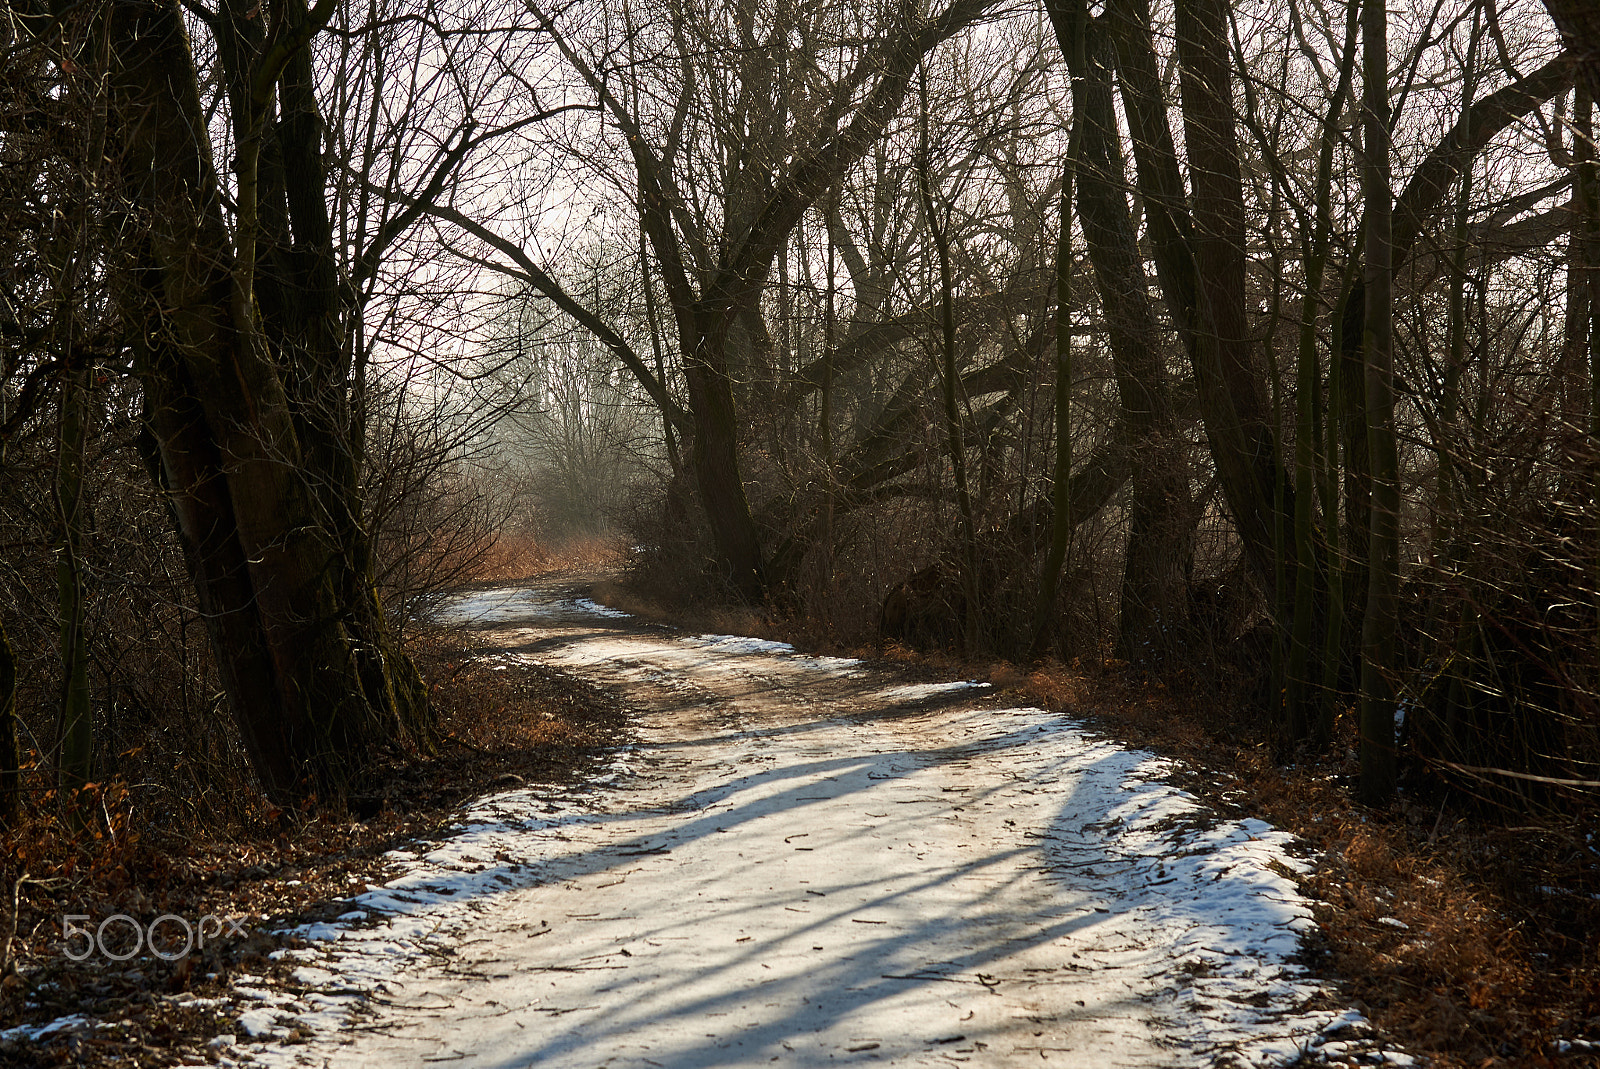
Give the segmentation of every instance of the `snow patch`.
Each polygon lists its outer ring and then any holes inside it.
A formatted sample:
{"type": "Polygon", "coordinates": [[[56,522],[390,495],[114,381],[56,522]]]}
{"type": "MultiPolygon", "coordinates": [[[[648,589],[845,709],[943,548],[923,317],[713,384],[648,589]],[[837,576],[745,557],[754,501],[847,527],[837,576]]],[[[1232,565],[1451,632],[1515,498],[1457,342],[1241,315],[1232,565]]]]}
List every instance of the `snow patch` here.
{"type": "Polygon", "coordinates": [[[595,602],[589,599],[576,599],[572,604],[586,612],[609,618],[628,618],[630,614],[595,602]]]}
{"type": "Polygon", "coordinates": [[[264,1008],[246,1011],[238,1017],[237,1022],[242,1033],[251,1038],[261,1038],[270,1037],[276,1034],[286,1035],[289,1031],[278,1024],[282,1015],[275,1009],[264,1008]]]}
{"type": "Polygon", "coordinates": [[[444,599],[432,612],[432,618],[440,623],[452,626],[482,626],[500,623],[512,623],[548,615],[558,608],[561,603],[531,590],[520,588],[506,588],[461,594],[444,599]]]}
{"type": "Polygon", "coordinates": [[[878,697],[886,701],[907,702],[923,701],[929,698],[968,690],[988,688],[992,685],[986,682],[966,681],[954,681],[950,682],[904,685],[891,687],[878,692],[878,697]]]}

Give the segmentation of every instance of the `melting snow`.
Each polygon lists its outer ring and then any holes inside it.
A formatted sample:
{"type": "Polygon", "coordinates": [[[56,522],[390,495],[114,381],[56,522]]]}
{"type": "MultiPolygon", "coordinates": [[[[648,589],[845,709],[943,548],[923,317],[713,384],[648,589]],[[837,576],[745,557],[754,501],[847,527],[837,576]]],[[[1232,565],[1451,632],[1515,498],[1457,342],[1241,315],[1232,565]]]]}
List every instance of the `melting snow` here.
{"type": "Polygon", "coordinates": [[[878,697],[890,701],[918,701],[937,696],[961,692],[966,690],[987,688],[991,685],[985,682],[963,681],[895,686],[878,692],[878,697]]]}
{"type": "Polygon", "coordinates": [[[577,599],[573,604],[584,611],[600,616],[610,618],[626,618],[631,614],[601,605],[589,599],[577,599]]]}

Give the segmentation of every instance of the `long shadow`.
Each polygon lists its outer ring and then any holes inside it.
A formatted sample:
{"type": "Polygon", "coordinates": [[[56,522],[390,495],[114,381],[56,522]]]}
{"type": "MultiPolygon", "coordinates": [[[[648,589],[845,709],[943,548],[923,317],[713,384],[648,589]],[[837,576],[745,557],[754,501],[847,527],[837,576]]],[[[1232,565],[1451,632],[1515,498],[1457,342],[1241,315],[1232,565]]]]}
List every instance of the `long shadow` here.
{"type": "MultiPolygon", "coordinates": [[[[809,905],[827,907],[826,896],[850,891],[848,908],[828,911],[784,936],[792,943],[802,942],[853,913],[892,906],[955,879],[996,874],[993,886],[958,912],[943,912],[873,938],[803,974],[778,977],[755,988],[739,979],[774,946],[760,942],[684,978],[679,987],[709,985],[707,993],[673,1005],[679,1021],[729,1014],[754,1000],[792,1003],[791,1008],[730,1035],[711,1036],[667,1050],[655,1046],[649,1056],[674,1069],[750,1064],[753,1054],[769,1055],[789,1040],[826,1030],[871,1006],[935,984],[987,985],[1020,978],[982,979],[985,971],[1022,949],[1081,935],[1108,916],[1117,869],[1140,863],[1106,849],[1106,814],[1135,802],[1145,777],[1135,773],[1150,757],[1093,740],[1071,721],[1034,714],[1018,727],[951,744],[905,747],[866,755],[816,756],[743,772],[661,803],[595,816],[536,817],[535,827],[604,823],[618,828],[670,814],[695,814],[666,831],[646,831],[557,856],[512,860],[475,875],[470,896],[487,898],[534,883],[585,879],[637,864],[641,856],[678,850],[711,836],[727,835],[780,811],[807,825],[807,812],[854,797],[863,799],[932,766],[953,766],[977,758],[1024,752],[1046,732],[1071,731],[1084,736],[1085,746],[1053,760],[1027,763],[1030,785],[1060,793],[1052,818],[1033,843],[995,846],[955,866],[932,867],[921,875],[894,872],[877,879],[831,884],[809,905]],[[1043,912],[1038,925],[991,928],[1008,890],[1042,871],[1062,898],[1059,908],[1043,912]],[[968,948],[944,961],[916,966],[917,950],[956,930],[968,948]],[[531,882],[522,862],[537,866],[531,882]]],[[[893,719],[971,703],[973,694],[956,692],[884,704],[881,711],[855,710],[843,717],[728,729],[687,741],[635,744],[638,755],[720,747],[755,739],[798,741],[848,720],[893,719]]],[[[505,1067],[531,1065],[585,1050],[595,1035],[551,1018],[496,1063],[505,1067]]],[[[1148,1015],[1149,1007],[1139,993],[1081,1009],[1053,1007],[1052,1030],[1066,1028],[1074,1019],[1148,1015]]],[[[652,1006],[623,1004],[606,1014],[607,1032],[637,1032],[664,1025],[652,1006]]],[[[614,638],[638,632],[599,624],[555,638],[506,647],[506,652],[526,654],[584,641],[584,636],[614,638]]],[[[1016,783],[1008,780],[961,791],[949,804],[972,808],[1002,798],[1016,783]]],[[[704,915],[673,920],[671,911],[642,938],[669,940],[708,922],[704,915]]],[[[788,1053],[788,1064],[832,1063],[832,1053],[796,1044],[788,1053]]],[[[734,928],[751,902],[731,902],[716,923],[734,928]]],[[[1147,905],[1148,894],[1129,888],[1128,907],[1147,905]]],[[[493,1052],[472,1052],[484,1065],[493,1052]]],[[[419,912],[429,904],[425,896],[414,905],[419,912]]]]}
{"type": "MultiPolygon", "coordinates": [[[[745,1064],[757,1053],[768,1054],[786,1040],[827,1029],[875,1003],[904,995],[908,988],[950,983],[983,986],[985,971],[1028,946],[1040,946],[1085,932],[1105,918],[1086,901],[1073,916],[1044,917],[1022,935],[1011,925],[1002,939],[986,932],[992,905],[1025,876],[1016,864],[1022,858],[1053,876],[1063,896],[1082,891],[1066,874],[1054,868],[1041,846],[1014,846],[987,852],[960,865],[871,895],[863,902],[851,895],[849,909],[827,913],[785,936],[791,943],[802,944],[848,914],[867,912],[919,894],[945,881],[992,871],[1008,874],[960,914],[941,914],[873,940],[849,956],[835,958],[804,975],[776,979],[755,990],[738,979],[772,947],[754,943],[746,952],[684,979],[684,985],[709,986],[716,992],[673,1005],[678,1018],[713,1020],[755,1000],[794,1003],[791,1013],[772,1016],[731,1036],[719,1036],[669,1050],[654,1049],[650,1056],[678,1069],[745,1064]],[[970,949],[939,962],[906,969],[936,934],[948,938],[953,926],[970,938],[970,949]],[[729,973],[729,983],[716,984],[717,972],[729,973]]],[[[550,1021],[544,1039],[504,1056],[496,1065],[531,1065],[585,1050],[595,1037],[588,1031],[550,1021]]],[[[805,806],[794,792],[820,790],[815,780],[760,801],[754,812],[719,812],[712,820],[686,826],[676,841],[714,829],[719,831],[765,815],[774,805],[803,813],[805,806]]],[[[737,779],[736,784],[746,790],[766,781],[832,772],[885,768],[885,761],[838,760],[797,764],[737,779]]],[[[1149,1009],[1137,994],[1074,1011],[1069,1007],[1053,1006],[1053,1029],[1065,1029],[1077,1018],[1142,1015],[1149,1009]]],[[[637,1032],[663,1024],[646,1006],[638,1017],[624,1003],[606,1017],[608,1031],[637,1032]]],[[[955,756],[972,757],[975,748],[966,745],[957,750],[938,746],[894,755],[917,758],[914,769],[908,761],[902,775],[955,756]]],[[[1059,839],[1082,827],[1072,819],[1084,809],[1068,794],[1051,829],[1059,839]]],[[[980,749],[994,753],[1027,743],[1039,734],[1031,729],[984,740],[980,749]]],[[[878,789],[881,780],[868,784],[839,781],[828,802],[878,789]]],[[[873,887],[874,883],[825,884],[827,895],[873,887]]],[[[965,806],[1004,793],[1004,786],[963,796],[965,806]]],[[[670,939],[678,926],[669,923],[637,938],[670,939]]],[[[1097,765],[1109,764],[1120,771],[1126,763],[1120,754],[1108,753],[1097,765]]],[[[789,1051],[788,1064],[806,1064],[804,1048],[789,1051]]],[[[724,926],[738,925],[737,907],[722,919],[724,926]]],[[[991,983],[1017,982],[1018,977],[989,978],[991,983]]],[[[831,1058],[826,1052],[814,1052],[818,1064],[831,1058]]],[[[1096,806],[1087,813],[1101,816],[1105,807],[1096,806]]],[[[1093,776],[1089,769],[1073,768],[1071,772],[1093,776]]],[[[605,864],[602,856],[587,861],[605,864]]]]}

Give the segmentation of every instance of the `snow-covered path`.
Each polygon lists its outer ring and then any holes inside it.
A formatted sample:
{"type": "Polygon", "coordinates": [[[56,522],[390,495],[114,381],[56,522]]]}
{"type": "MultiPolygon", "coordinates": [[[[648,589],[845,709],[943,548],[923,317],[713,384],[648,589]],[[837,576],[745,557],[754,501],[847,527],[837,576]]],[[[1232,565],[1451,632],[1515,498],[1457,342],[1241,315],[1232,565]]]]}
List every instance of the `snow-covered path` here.
{"type": "MultiPolygon", "coordinates": [[[[1070,721],[1036,709],[1005,707],[977,684],[908,685],[859,661],[804,656],[774,642],[650,630],[591,604],[527,590],[461,596],[443,610],[455,622],[488,627],[506,659],[529,657],[623,691],[640,709],[638,743],[616,759],[603,787],[574,796],[520,790],[479,802],[458,835],[408,862],[406,876],[351,903],[382,922],[312,927],[297,979],[327,992],[371,991],[376,998],[352,1023],[346,998],[323,996],[323,1011],[299,1015],[311,1042],[254,1048],[262,1060],[289,1064],[598,1067],[818,1066],[827,1064],[1164,1066],[1284,1062],[1309,1045],[1333,1056],[1365,1022],[1303,1007],[1319,988],[1290,959],[1311,912],[1288,877],[1287,837],[1258,821],[1219,821],[1160,779],[1161,761],[1096,738],[1070,721]]],[[[262,1010],[256,1026],[288,1021],[262,1010]]]]}

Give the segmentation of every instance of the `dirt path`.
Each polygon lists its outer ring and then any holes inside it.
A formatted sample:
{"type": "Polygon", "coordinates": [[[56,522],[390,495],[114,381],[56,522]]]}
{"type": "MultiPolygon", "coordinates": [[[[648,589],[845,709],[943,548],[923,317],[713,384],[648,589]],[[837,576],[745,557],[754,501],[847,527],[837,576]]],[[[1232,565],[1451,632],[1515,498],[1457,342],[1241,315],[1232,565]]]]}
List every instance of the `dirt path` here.
{"type": "Polygon", "coordinates": [[[445,608],[450,620],[488,628],[502,658],[533,658],[622,691],[640,708],[637,745],[619,756],[599,789],[573,797],[519,790],[481,802],[454,838],[412,858],[404,878],[354,901],[348,924],[308,928],[298,1017],[278,1007],[245,1024],[267,1035],[297,1022],[310,1044],[256,1047],[260,1059],[289,1064],[616,1067],[1016,1064],[1160,1066],[1282,1062],[1310,1045],[1325,1057],[1351,1053],[1364,1021],[1307,1009],[1319,987],[1289,960],[1310,913],[1293,888],[1286,837],[1258,821],[1213,821],[1185,794],[1159,782],[1160,762],[1092,737],[1071,722],[1035,709],[1008,708],[976,684],[912,685],[860,662],[803,656],[775,643],[656,630],[549,590],[465,595],[445,608]],[[352,1025],[350,989],[376,995],[352,1025]]]}

